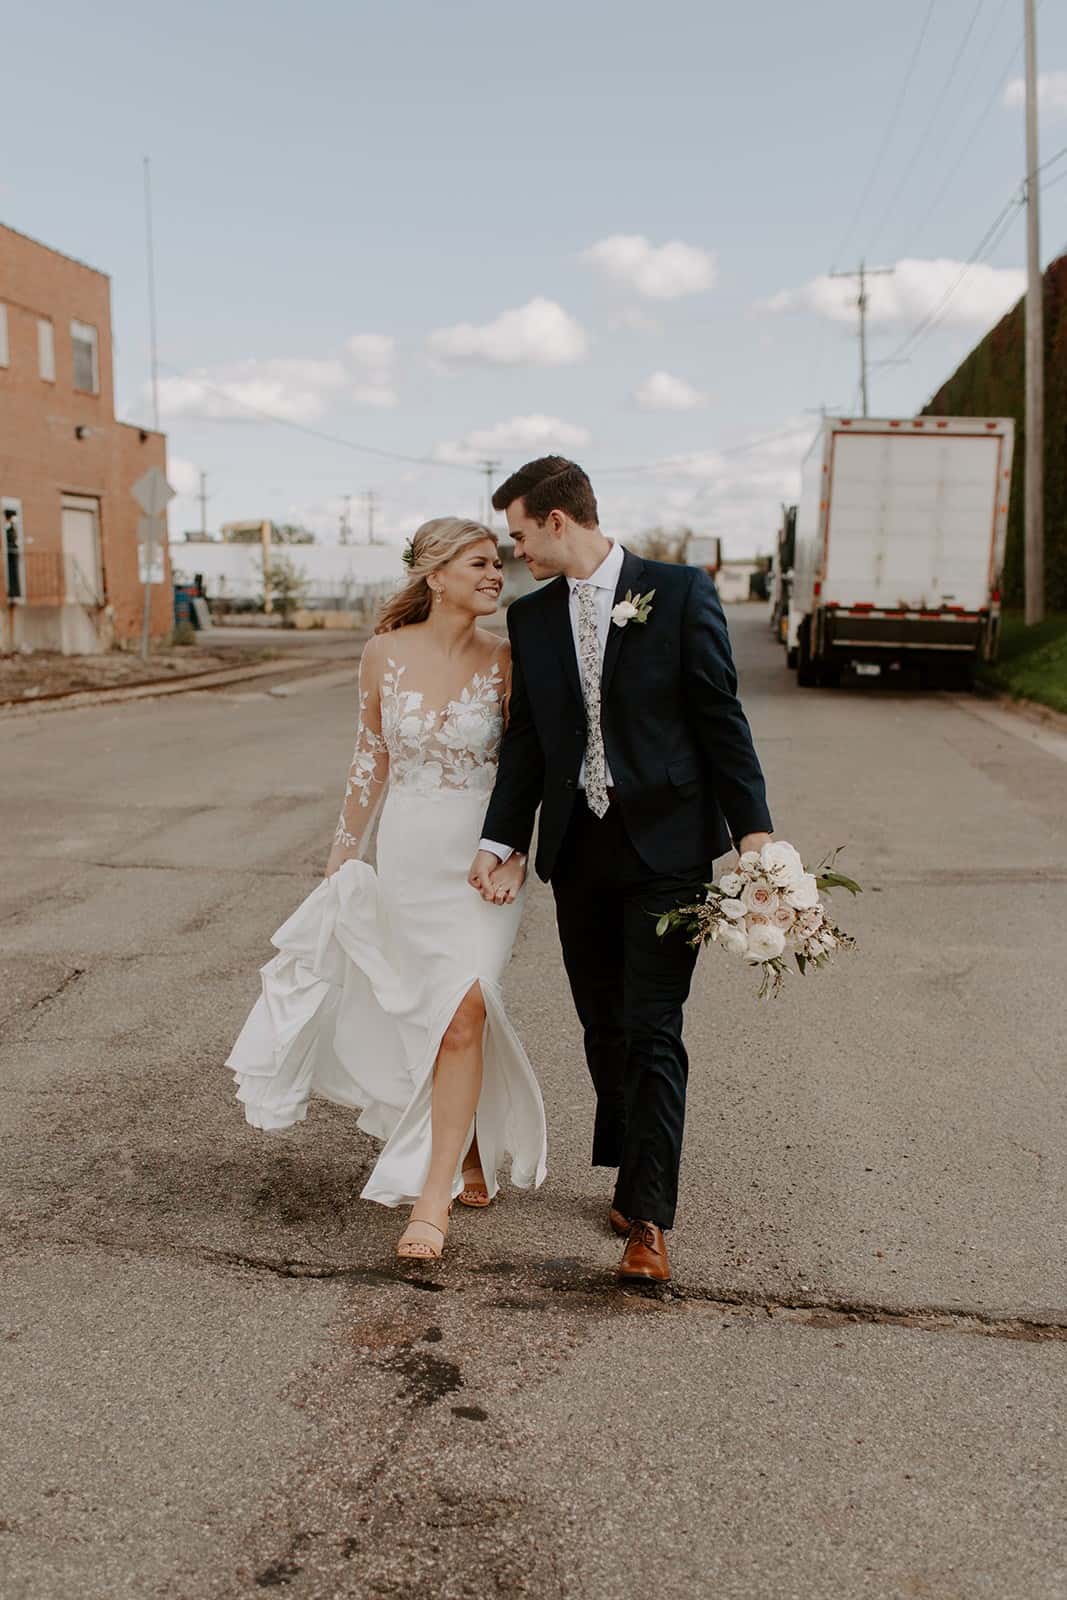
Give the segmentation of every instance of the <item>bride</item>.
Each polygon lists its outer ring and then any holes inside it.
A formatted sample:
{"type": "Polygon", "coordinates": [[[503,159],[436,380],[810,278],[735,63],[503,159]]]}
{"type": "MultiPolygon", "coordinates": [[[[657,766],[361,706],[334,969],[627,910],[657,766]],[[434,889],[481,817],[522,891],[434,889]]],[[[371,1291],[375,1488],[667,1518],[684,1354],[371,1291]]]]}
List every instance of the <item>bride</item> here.
{"type": "Polygon", "coordinates": [[[278,953],[261,971],[262,991],[228,1058],[248,1122],[259,1129],[283,1129],[303,1120],[312,1094],[361,1110],[357,1126],[385,1142],[362,1196],[388,1206],[411,1205],[411,1217],[396,1250],[405,1259],[441,1256],[453,1198],[472,1206],[488,1205],[497,1192],[497,1169],[509,1157],[513,1185],[541,1184],[547,1167],[543,1102],[527,1056],[504,1011],[500,985],[522,913],[522,861],[507,864],[494,878],[497,904],[486,903],[466,881],[495,772],[510,683],[510,646],[477,623],[495,612],[503,584],[496,536],[477,522],[441,517],[418,528],[405,555],[410,578],[384,607],[361,659],[355,751],[325,879],[272,937],[278,953]],[[376,873],[362,857],[377,819],[376,873]]]}

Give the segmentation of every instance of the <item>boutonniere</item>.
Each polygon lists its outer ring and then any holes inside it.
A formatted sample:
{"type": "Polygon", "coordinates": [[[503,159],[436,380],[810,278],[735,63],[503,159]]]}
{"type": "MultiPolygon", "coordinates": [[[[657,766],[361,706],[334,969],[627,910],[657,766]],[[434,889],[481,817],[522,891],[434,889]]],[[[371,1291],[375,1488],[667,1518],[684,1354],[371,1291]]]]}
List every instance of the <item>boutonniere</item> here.
{"type": "Polygon", "coordinates": [[[653,590],[644,595],[635,595],[629,590],[624,599],[615,605],[611,613],[611,621],[615,625],[623,629],[631,620],[642,624],[646,623],[651,613],[651,603],[656,591],[653,590]]]}

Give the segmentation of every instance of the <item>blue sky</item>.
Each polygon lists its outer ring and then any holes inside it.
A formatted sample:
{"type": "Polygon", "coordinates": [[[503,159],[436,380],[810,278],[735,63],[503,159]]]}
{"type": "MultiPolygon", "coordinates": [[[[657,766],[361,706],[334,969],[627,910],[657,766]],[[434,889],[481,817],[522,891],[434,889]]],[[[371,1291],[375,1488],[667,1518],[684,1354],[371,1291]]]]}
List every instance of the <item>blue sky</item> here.
{"type": "MultiPolygon", "coordinates": [[[[769,546],[780,500],[791,492],[814,407],[854,408],[858,368],[854,321],[826,272],[866,259],[898,270],[872,287],[871,359],[910,358],[872,369],[872,412],[906,415],[919,407],[1016,296],[1025,255],[1022,213],[1007,214],[988,254],[961,278],[963,267],[1019,187],[1023,165],[1022,115],[1010,83],[1021,71],[1022,0],[899,0],[895,6],[766,0],[760,5],[542,0],[529,8],[480,0],[202,4],[164,7],[55,3],[10,17],[5,34],[6,158],[0,178],[1,220],[112,274],[119,415],[150,419],[141,158],[153,162],[163,416],[177,488],[208,472],[209,527],[238,516],[304,520],[335,539],[343,495],[377,492],[379,531],[397,540],[426,515],[480,510],[483,479],[468,463],[490,456],[508,468],[558,446],[590,467],[607,529],[627,537],[656,522],[721,534],[732,556],[769,546]],[[342,439],[434,463],[397,463],[261,419],[249,405],[342,439]]],[[[1067,146],[1067,8],[1048,0],[1039,11],[1043,161],[1067,146]]],[[[1067,156],[1048,169],[1042,238],[1045,261],[1067,248],[1067,156]]],[[[185,494],[172,507],[172,534],[197,523],[199,509],[185,494]]]]}

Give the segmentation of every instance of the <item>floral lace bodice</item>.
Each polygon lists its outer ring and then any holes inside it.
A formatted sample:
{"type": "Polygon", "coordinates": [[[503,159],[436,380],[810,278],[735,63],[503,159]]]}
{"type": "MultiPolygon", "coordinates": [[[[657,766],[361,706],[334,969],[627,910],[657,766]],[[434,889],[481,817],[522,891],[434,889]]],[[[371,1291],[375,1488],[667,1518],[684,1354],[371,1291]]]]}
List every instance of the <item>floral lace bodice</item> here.
{"type": "Polygon", "coordinates": [[[457,697],[434,707],[432,691],[415,687],[406,666],[382,652],[366,650],[361,663],[359,717],[354,755],[347,779],[342,809],[335,836],[333,860],[357,857],[367,842],[376,813],[387,787],[429,798],[441,791],[465,791],[488,795],[494,783],[503,723],[503,703],[507,686],[499,660],[493,660],[484,672],[474,674],[457,697]]]}

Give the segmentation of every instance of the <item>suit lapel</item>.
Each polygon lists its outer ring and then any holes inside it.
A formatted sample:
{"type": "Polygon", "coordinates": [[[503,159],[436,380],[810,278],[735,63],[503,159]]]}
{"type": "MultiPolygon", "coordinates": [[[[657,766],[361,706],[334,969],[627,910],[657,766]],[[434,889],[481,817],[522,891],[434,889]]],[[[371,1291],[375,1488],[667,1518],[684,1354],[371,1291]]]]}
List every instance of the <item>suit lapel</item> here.
{"type": "MultiPolygon", "coordinates": [[[[601,703],[605,701],[625,636],[633,627],[642,625],[630,622],[626,627],[620,627],[614,623],[610,624],[603,665],[601,691],[601,703]]],[[[641,593],[640,580],[646,569],[643,561],[629,551],[625,551],[612,606],[621,602],[627,592],[641,593]]]]}
{"type": "Polygon", "coordinates": [[[570,588],[566,578],[559,578],[550,588],[546,598],[546,610],[548,614],[548,631],[564,669],[565,675],[579,706],[584,707],[584,697],[582,692],[570,615],[570,588]]]}

